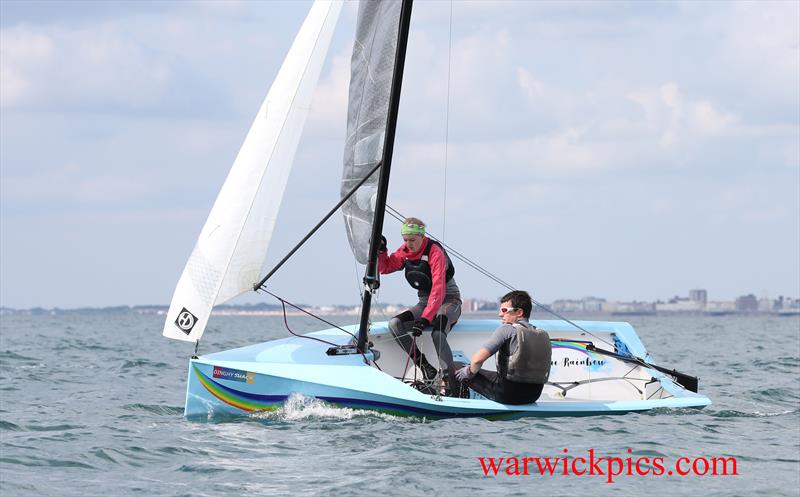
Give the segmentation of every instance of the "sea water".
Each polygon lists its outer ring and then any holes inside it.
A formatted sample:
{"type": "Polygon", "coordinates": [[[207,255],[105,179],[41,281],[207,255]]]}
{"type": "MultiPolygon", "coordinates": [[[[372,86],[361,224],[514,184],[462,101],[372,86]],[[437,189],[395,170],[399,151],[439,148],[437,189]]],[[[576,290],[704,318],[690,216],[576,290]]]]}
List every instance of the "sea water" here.
{"type": "MultiPolygon", "coordinates": [[[[798,496],[800,492],[800,321],[797,317],[640,317],[630,320],[657,363],[699,376],[701,390],[714,404],[702,410],[686,409],[614,416],[489,421],[482,419],[427,420],[392,416],[334,407],[313,399],[296,397],[279,410],[218,422],[190,422],[182,417],[188,361],[194,346],[161,338],[163,317],[125,312],[105,312],[90,314],[0,317],[0,496],[52,496],[385,495],[456,495],[484,490],[495,495],[611,495],[798,496]],[[736,458],[736,475],[729,463],[726,474],[666,474],[682,458],[686,470],[699,459],[736,458]],[[623,466],[619,475],[609,477],[605,460],[596,467],[605,474],[574,474],[571,462],[592,458],[618,458],[623,466]],[[554,474],[540,475],[533,458],[560,458],[554,474]],[[662,458],[665,474],[655,476],[654,459],[662,458]],[[501,468],[495,476],[489,457],[501,468]],[[524,458],[529,458],[528,475],[523,470],[524,458]],[[643,458],[652,463],[635,466],[643,458]]],[[[201,345],[200,354],[286,336],[281,317],[214,317],[201,345]]],[[[311,318],[291,317],[290,324],[297,333],[320,328],[311,318]]]]}

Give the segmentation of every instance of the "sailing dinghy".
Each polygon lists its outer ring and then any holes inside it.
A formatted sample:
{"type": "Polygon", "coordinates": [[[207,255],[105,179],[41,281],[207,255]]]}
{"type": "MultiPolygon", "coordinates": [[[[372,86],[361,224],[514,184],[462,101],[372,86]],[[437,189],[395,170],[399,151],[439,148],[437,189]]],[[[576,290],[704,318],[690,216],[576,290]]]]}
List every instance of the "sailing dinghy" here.
{"type": "MultiPolygon", "coordinates": [[[[360,323],[346,327],[339,327],[190,358],[184,415],[192,418],[242,414],[279,408],[289,397],[298,394],[347,407],[428,418],[471,417],[502,419],[530,416],[582,416],[638,412],[661,408],[699,408],[711,404],[708,398],[697,393],[697,378],[652,364],[652,359],[631,325],[621,322],[554,320],[531,320],[534,325],[549,332],[553,349],[550,379],[538,401],[528,405],[504,405],[484,398],[472,391],[469,398],[446,397],[440,393],[441,369],[436,378],[424,378],[390,334],[386,322],[370,322],[371,298],[378,286],[377,254],[384,221],[412,0],[367,1],[360,3],[352,58],[347,133],[340,201],[278,265],[262,278],[262,268],[302,128],[341,7],[341,1],[315,1],[257,115],[204,226],[179,281],[165,322],[164,336],[198,344],[214,307],[248,291],[267,291],[266,281],[330,216],[341,208],[355,260],[366,266],[360,323]]],[[[467,361],[499,324],[493,320],[460,320],[447,336],[456,361],[467,361]]],[[[429,332],[416,340],[419,349],[439,367],[429,332]]],[[[483,367],[494,369],[493,357],[483,367]]]]}

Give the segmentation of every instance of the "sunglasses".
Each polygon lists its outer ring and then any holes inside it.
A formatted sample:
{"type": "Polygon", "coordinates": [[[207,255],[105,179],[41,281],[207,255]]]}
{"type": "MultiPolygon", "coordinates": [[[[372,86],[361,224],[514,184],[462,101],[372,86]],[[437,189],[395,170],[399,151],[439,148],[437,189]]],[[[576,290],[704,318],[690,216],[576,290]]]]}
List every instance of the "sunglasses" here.
{"type": "Polygon", "coordinates": [[[506,313],[515,311],[519,309],[520,308],[515,308],[511,307],[509,308],[505,307],[501,307],[500,310],[500,312],[504,314],[506,313]]]}

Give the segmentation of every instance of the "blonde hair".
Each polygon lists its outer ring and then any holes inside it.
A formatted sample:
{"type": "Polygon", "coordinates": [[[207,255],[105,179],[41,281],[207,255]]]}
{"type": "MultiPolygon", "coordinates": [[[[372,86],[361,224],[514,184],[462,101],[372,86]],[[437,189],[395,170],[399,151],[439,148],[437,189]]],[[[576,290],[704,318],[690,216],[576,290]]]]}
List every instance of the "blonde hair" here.
{"type": "Polygon", "coordinates": [[[412,217],[408,217],[410,218],[406,218],[403,222],[403,224],[412,224],[417,225],[423,227],[425,227],[425,223],[421,220],[418,218],[412,217]]]}

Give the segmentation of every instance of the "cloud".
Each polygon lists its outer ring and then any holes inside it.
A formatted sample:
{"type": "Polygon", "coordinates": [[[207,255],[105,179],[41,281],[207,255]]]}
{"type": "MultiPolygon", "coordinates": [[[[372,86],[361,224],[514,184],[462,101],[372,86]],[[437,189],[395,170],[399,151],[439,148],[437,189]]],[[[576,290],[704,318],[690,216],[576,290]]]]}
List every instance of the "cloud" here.
{"type": "Polygon", "coordinates": [[[534,78],[532,74],[526,69],[522,67],[517,67],[517,79],[520,87],[529,101],[533,102],[540,101],[545,95],[545,91],[546,87],[544,83],[534,78]]]}
{"type": "Polygon", "coordinates": [[[671,147],[683,140],[706,136],[718,136],[733,132],[739,121],[738,117],[730,113],[715,110],[710,102],[702,100],[690,101],[682,95],[676,83],[672,82],[661,85],[657,88],[629,94],[627,98],[639,105],[643,110],[647,127],[658,135],[658,143],[663,147],[671,147]]]}
{"type": "Polygon", "coordinates": [[[60,167],[43,168],[33,174],[22,176],[5,176],[3,182],[4,201],[14,204],[27,203],[33,205],[44,200],[60,203],[66,201],[86,206],[114,204],[142,198],[153,190],[150,180],[136,174],[120,174],[108,173],[102,174],[82,168],[79,164],[70,163],[60,167]]]}
{"type": "Polygon", "coordinates": [[[745,83],[759,83],[755,88],[766,95],[771,92],[777,92],[784,98],[792,94],[797,102],[797,86],[786,85],[787,82],[797,82],[800,77],[800,31],[797,26],[800,15],[800,2],[792,1],[768,1],[755,3],[747,2],[734,2],[729,9],[715,9],[716,14],[707,22],[706,29],[715,33],[720,40],[719,47],[722,64],[729,65],[745,83]]]}
{"type": "Polygon", "coordinates": [[[0,92],[0,105],[6,106],[11,105],[27,100],[31,100],[34,96],[29,68],[46,64],[53,56],[54,49],[52,40],[48,36],[23,29],[0,30],[0,92]]]}
{"type": "Polygon", "coordinates": [[[126,36],[116,24],[108,23],[98,28],[90,29],[71,29],[57,28],[45,30],[24,26],[17,26],[0,31],[0,45],[3,51],[1,71],[3,75],[2,106],[9,108],[30,108],[45,109],[55,107],[78,108],[108,106],[132,109],[151,106],[164,96],[171,76],[169,64],[164,59],[149,53],[136,41],[126,36]]]}

